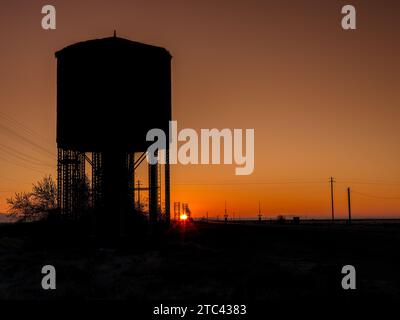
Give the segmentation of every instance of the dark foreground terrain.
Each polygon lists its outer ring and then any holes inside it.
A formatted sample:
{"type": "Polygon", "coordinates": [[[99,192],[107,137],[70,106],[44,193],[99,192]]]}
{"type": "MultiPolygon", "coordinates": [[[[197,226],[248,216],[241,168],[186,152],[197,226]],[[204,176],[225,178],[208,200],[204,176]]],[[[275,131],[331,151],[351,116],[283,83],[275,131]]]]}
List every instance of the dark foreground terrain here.
{"type": "Polygon", "coordinates": [[[145,301],[152,303],[191,301],[197,303],[208,301],[236,302],[251,301],[271,303],[277,301],[352,301],[400,300],[400,224],[380,222],[373,224],[358,223],[351,226],[314,223],[296,225],[258,224],[231,224],[198,222],[184,227],[178,225],[151,238],[146,230],[134,237],[128,237],[122,240],[101,242],[83,232],[53,228],[50,232],[42,225],[0,225],[0,299],[58,300],[66,298],[84,300],[100,299],[145,301]],[[341,267],[348,264],[354,265],[357,272],[357,290],[346,291],[341,288],[341,267]],[[57,271],[57,289],[45,291],[41,287],[41,267],[47,264],[54,265],[57,271]]]}

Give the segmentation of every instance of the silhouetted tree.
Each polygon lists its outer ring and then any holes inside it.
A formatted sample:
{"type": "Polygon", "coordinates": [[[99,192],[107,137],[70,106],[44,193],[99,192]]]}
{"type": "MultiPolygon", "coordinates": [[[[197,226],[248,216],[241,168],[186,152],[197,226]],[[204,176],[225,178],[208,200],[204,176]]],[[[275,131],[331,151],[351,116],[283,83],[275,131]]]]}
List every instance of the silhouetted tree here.
{"type": "Polygon", "coordinates": [[[50,175],[44,177],[33,186],[31,192],[26,192],[16,193],[14,197],[7,199],[7,204],[8,202],[10,216],[17,218],[20,221],[35,221],[47,217],[47,215],[57,208],[57,188],[55,182],[50,175]]]}

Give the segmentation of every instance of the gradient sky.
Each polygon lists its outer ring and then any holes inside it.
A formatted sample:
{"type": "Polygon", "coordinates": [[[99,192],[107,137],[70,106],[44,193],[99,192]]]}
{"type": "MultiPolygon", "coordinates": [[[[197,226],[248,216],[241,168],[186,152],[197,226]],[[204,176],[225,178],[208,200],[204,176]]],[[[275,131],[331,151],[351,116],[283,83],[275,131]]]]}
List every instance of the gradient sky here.
{"type": "Polygon", "coordinates": [[[233,166],[172,166],[172,201],[188,202],[195,215],[202,216],[207,210],[210,216],[222,215],[226,199],[229,213],[238,216],[256,216],[260,199],[263,213],[270,217],[280,214],[294,214],[306,217],[330,217],[329,177],[334,176],[337,182],[335,187],[337,214],[342,217],[346,215],[346,187],[353,188],[353,209],[355,217],[400,217],[400,89],[400,43],[400,2],[387,0],[337,1],[285,0],[151,1],[14,1],[2,0],[0,6],[0,34],[2,42],[0,58],[0,211],[6,211],[5,199],[17,191],[29,190],[32,183],[48,172],[55,176],[56,153],[55,136],[56,61],[53,52],[78,41],[109,36],[117,29],[118,36],[167,48],[173,56],[173,117],[181,128],[255,128],[255,170],[252,176],[235,176],[233,166]],[[352,3],[357,8],[357,31],[341,30],[341,6],[352,3]],[[57,12],[57,31],[44,31],[41,27],[41,7],[46,4],[55,5],[57,12]]]}

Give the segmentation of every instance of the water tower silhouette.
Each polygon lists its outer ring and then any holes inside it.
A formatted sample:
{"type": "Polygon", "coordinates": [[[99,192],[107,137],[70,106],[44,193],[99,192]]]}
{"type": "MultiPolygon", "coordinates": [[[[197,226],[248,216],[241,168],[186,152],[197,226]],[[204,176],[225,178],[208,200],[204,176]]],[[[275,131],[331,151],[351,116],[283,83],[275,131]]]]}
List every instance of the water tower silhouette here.
{"type": "MultiPolygon", "coordinates": [[[[134,208],[135,200],[135,170],[143,160],[149,143],[146,142],[146,133],[153,128],[163,129],[169,142],[169,122],[171,118],[171,56],[166,49],[121,38],[113,37],[84,41],[66,47],[56,53],[57,63],[57,136],[58,158],[58,203],[63,214],[73,216],[80,213],[84,194],[85,171],[90,170],[92,174],[90,186],[91,192],[91,200],[97,224],[111,230],[113,222],[116,228],[123,227],[127,212],[134,208]]],[[[162,219],[169,223],[170,215],[169,151],[167,146],[164,180],[164,194],[161,194],[161,165],[148,165],[148,174],[149,210],[150,221],[155,222],[162,219]],[[161,208],[164,201],[165,209],[161,208]]]]}

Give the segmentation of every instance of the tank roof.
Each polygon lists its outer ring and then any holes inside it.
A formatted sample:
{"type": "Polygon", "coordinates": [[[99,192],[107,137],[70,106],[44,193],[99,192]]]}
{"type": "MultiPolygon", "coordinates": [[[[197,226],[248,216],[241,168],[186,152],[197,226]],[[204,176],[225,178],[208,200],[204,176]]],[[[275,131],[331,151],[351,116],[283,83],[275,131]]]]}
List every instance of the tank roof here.
{"type": "Polygon", "coordinates": [[[166,56],[171,58],[171,54],[164,48],[152,45],[142,43],[115,36],[109,37],[84,41],[80,42],[67,46],[60,50],[55,53],[55,56],[58,58],[64,54],[75,53],[81,52],[83,50],[87,52],[93,51],[93,53],[106,49],[128,50],[132,50],[139,51],[143,53],[162,55],[166,56]]]}

